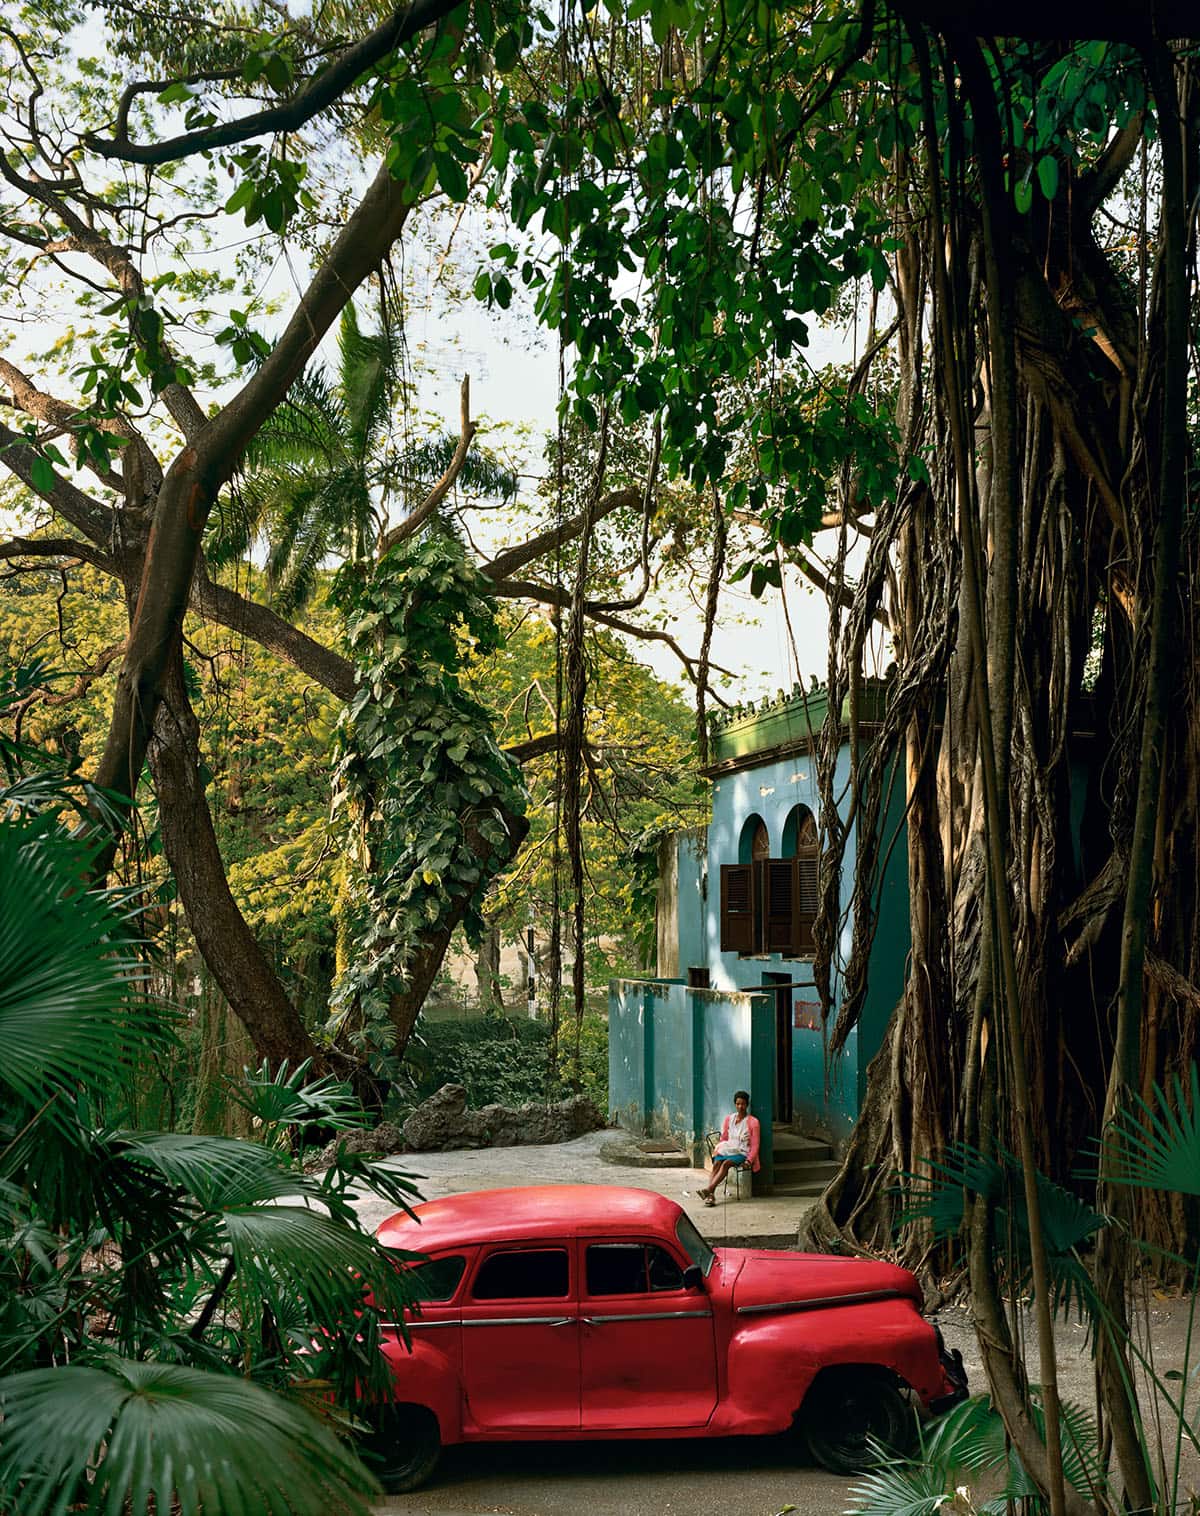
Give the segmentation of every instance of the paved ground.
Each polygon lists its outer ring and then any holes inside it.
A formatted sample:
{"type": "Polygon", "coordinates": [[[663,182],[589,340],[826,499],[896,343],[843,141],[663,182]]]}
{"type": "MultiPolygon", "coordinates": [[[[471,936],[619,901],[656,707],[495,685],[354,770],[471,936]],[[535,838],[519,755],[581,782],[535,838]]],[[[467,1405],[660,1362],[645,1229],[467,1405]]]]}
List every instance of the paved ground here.
{"type": "MultiPolygon", "coordinates": [[[[714,1208],[705,1208],[695,1193],[707,1180],[701,1172],[683,1168],[655,1170],[612,1165],[599,1159],[599,1148],[614,1137],[611,1131],[598,1131],[562,1144],[401,1155],[391,1165],[421,1177],[420,1187],[425,1200],[470,1190],[523,1184],[588,1183],[628,1186],[653,1190],[683,1204],[703,1234],[715,1244],[748,1241],[770,1246],[792,1246],[807,1202],[794,1198],[757,1197],[744,1201],[721,1202],[714,1208]]],[[[376,1227],[394,1208],[369,1196],[358,1207],[364,1223],[376,1227]]]]}
{"type": "MultiPolygon", "coordinates": [[[[658,1516],[659,1512],[685,1516],[773,1516],[787,1508],[802,1516],[836,1516],[847,1509],[852,1480],[839,1479],[804,1464],[790,1438],[472,1446],[449,1449],[430,1487],[410,1497],[393,1497],[378,1507],[381,1516],[574,1516],[658,1516]]],[[[601,1161],[598,1150],[613,1134],[600,1131],[560,1145],[402,1155],[393,1166],[419,1176],[424,1198],[515,1184],[591,1183],[627,1185],[656,1191],[681,1203],[713,1244],[792,1246],[807,1202],[799,1199],[762,1197],[705,1208],[695,1193],[706,1180],[699,1171],[618,1167],[601,1161]]],[[[1183,1371],[1189,1302],[1149,1294],[1143,1302],[1158,1373],[1183,1371]]],[[[1094,1405],[1093,1367],[1083,1327],[1063,1321],[1055,1331],[1061,1395],[1090,1407],[1094,1405]]],[[[936,1316],[950,1346],[961,1348],[973,1390],[986,1388],[973,1330],[965,1312],[951,1309],[936,1316]]],[[[393,1209],[373,1196],[364,1196],[358,1208],[364,1223],[376,1227],[393,1209]]],[[[1027,1312],[1024,1327],[1031,1378],[1038,1379],[1034,1331],[1027,1312]]],[[[1184,1457],[1185,1484],[1200,1490],[1200,1459],[1184,1457]]]]}

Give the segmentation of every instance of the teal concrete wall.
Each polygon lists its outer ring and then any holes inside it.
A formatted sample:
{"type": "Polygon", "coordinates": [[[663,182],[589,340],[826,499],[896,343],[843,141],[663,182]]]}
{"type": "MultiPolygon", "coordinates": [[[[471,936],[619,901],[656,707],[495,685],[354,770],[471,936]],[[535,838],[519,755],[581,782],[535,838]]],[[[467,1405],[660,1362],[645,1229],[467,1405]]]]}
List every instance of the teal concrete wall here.
{"type": "Polygon", "coordinates": [[[679,945],[678,976],[686,982],[688,967],[703,967],[709,963],[709,946],[707,937],[708,851],[708,828],[698,827],[676,834],[678,939],[679,945]]]}
{"type": "MultiPolygon", "coordinates": [[[[815,759],[809,754],[793,755],[719,777],[713,783],[713,812],[708,835],[708,876],[712,883],[705,902],[705,938],[712,945],[709,960],[713,987],[748,990],[762,987],[764,973],[785,974],[799,987],[793,990],[792,1069],[794,1120],[809,1129],[824,1131],[840,1142],[849,1137],[859,1106],[860,1044],[857,1036],[827,1069],[826,1038],[809,959],[785,959],[779,954],[748,956],[720,952],[720,866],[739,861],[739,843],[749,816],[759,816],[767,827],[772,857],[785,856],[785,837],[794,808],[802,805],[818,816],[820,810],[815,759]]],[[[831,983],[836,1004],[840,991],[842,970],[851,946],[852,921],[845,920],[832,967],[831,983]]],[[[834,794],[846,796],[849,776],[849,752],[843,747],[835,773],[834,794]]],[[[855,834],[852,826],[846,841],[843,879],[852,878],[855,858],[855,834]]],[[[775,1039],[773,1018],[768,1040],[773,1051],[775,1039]]]]}
{"type": "MultiPolygon", "coordinates": [[[[903,765],[897,764],[885,807],[883,851],[888,861],[878,887],[878,921],[869,965],[868,990],[859,1023],[836,1058],[827,1056],[828,1041],[809,960],[786,959],[780,954],[744,956],[720,951],[720,866],[742,861],[758,819],[766,828],[772,858],[793,853],[796,807],[820,813],[815,759],[808,753],[779,754],[779,745],[799,740],[824,720],[824,694],[818,691],[806,712],[793,701],[720,730],[714,740],[714,761],[762,754],[755,766],[715,776],[710,827],[676,835],[671,862],[675,882],[671,912],[679,950],[667,972],[684,980],[690,967],[706,966],[711,990],[687,992],[682,985],[638,992],[614,989],[610,1022],[610,1090],[615,1114],[634,1129],[687,1134],[690,1142],[717,1125],[735,1088],[747,1087],[768,1139],[775,1088],[776,1029],[774,992],[763,990],[767,975],[792,985],[791,1072],[793,1119],[804,1129],[823,1132],[841,1144],[851,1135],[865,1089],[868,1064],[879,1048],[902,990],[909,956],[909,914],[903,765]],[[637,1004],[646,1023],[639,1037],[617,1026],[637,1004]],[[640,1077],[624,1071],[625,1042],[643,1058],[640,1077]]],[[[844,909],[830,971],[835,1015],[854,935],[851,913],[844,909]]],[[[842,746],[832,784],[844,817],[849,801],[849,749],[842,746]]],[[[849,826],[843,856],[843,899],[856,865],[857,833],[849,826]]]]}
{"type": "Polygon", "coordinates": [[[750,1089],[753,1109],[763,1128],[762,1162],[764,1183],[771,1172],[771,1097],[774,1085],[773,1003],[770,996],[692,989],[673,981],[616,980],[610,985],[609,1010],[610,1114],[625,1128],[638,1133],[676,1137],[700,1165],[705,1159],[704,1135],[716,1129],[731,1108],[734,1090],[750,1089]]]}

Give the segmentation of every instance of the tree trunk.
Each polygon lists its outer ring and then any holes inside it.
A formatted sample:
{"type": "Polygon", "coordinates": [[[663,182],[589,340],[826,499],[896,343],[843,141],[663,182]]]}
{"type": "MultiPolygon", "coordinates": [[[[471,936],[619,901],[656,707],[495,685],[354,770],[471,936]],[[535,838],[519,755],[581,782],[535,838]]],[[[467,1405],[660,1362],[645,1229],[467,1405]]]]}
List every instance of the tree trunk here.
{"type": "Polygon", "coordinates": [[[157,710],[149,759],[159,804],[160,823],[166,855],[199,950],[235,1015],[245,1028],[259,1060],[266,1059],[275,1067],[286,1058],[293,1067],[310,1057],[318,1070],[327,1062],[284,991],[231,894],[200,775],[199,726],[184,689],[181,653],[177,650],[167,669],[165,695],[157,710]]]}
{"type": "Polygon", "coordinates": [[[485,930],[476,952],[475,970],[478,1006],[484,1011],[503,1010],[503,999],[500,977],[501,940],[499,926],[495,918],[485,917],[485,930]]]}

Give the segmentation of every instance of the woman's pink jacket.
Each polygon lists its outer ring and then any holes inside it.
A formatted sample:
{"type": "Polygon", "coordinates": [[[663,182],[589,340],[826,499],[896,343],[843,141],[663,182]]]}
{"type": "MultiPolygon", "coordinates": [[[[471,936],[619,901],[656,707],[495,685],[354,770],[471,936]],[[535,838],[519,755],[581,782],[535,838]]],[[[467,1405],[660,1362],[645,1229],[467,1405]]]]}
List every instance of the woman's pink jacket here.
{"type": "MultiPolygon", "coordinates": [[[[754,1172],[758,1172],[760,1168],[759,1154],[761,1133],[759,1120],[754,1115],[748,1115],[747,1120],[749,1124],[749,1146],[748,1157],[751,1168],[754,1172]]],[[[734,1118],[734,1113],[730,1113],[724,1117],[721,1133],[721,1141],[728,1140],[730,1126],[734,1118]]]]}

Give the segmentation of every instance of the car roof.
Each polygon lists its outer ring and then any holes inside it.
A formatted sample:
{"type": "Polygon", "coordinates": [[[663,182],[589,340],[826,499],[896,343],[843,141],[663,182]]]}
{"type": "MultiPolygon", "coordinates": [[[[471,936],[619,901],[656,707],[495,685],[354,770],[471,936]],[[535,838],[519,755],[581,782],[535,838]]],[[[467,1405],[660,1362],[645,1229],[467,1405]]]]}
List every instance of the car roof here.
{"type": "Polygon", "coordinates": [[[544,1185],[469,1192],[435,1200],[414,1206],[415,1221],[402,1211],[385,1220],[377,1230],[378,1239],[387,1245],[426,1252],[450,1246],[506,1241],[544,1239],[638,1231],[672,1236],[682,1208],[677,1203],[654,1192],[635,1188],[593,1185],[544,1185]]]}

